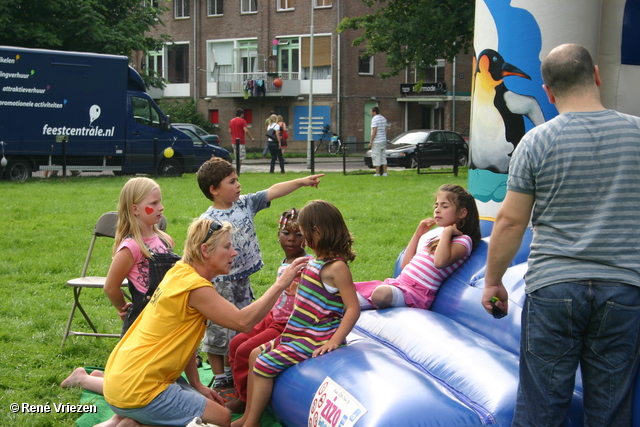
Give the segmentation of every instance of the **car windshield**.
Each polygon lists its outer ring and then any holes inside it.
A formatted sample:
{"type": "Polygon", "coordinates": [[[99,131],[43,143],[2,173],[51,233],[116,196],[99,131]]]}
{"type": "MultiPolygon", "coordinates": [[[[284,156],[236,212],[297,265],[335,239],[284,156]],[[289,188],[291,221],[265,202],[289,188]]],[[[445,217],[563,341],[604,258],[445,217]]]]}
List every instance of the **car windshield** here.
{"type": "Polygon", "coordinates": [[[195,145],[203,145],[203,141],[190,129],[186,128],[179,128],[180,130],[186,134],[191,138],[195,145]]]}
{"type": "Polygon", "coordinates": [[[417,145],[418,143],[425,142],[430,132],[426,131],[419,131],[417,132],[411,132],[404,134],[400,135],[390,142],[390,144],[397,145],[417,145]]]}

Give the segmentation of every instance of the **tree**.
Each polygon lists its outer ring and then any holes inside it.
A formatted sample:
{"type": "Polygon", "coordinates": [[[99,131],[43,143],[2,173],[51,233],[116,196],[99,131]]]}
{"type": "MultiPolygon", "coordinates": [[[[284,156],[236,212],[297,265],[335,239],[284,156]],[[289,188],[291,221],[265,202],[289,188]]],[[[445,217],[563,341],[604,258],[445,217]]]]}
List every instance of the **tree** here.
{"type": "MultiPolygon", "coordinates": [[[[167,8],[150,6],[149,2],[141,0],[50,0],[44,1],[22,0],[1,0],[0,5],[0,44],[15,46],[112,54],[129,56],[135,50],[147,52],[161,49],[165,41],[171,40],[167,34],[156,37],[148,35],[149,30],[163,24],[159,16],[167,8]]],[[[148,85],[163,87],[162,78],[143,75],[148,85]]]]}
{"type": "MultiPolygon", "coordinates": [[[[362,35],[356,38],[352,43],[354,47],[366,42],[366,49],[363,55],[370,56],[378,52],[386,53],[386,65],[391,71],[379,73],[383,79],[396,75],[411,64],[419,70],[435,65],[438,59],[445,59],[451,63],[456,54],[463,51],[467,53],[472,46],[475,3],[471,0],[361,0],[368,7],[376,7],[376,3],[384,4],[370,14],[357,17],[346,17],[339,24],[338,31],[342,32],[349,29],[363,31],[362,35]]],[[[420,80],[425,76],[417,76],[420,80]]]]}
{"type": "Polygon", "coordinates": [[[219,130],[218,126],[212,124],[205,119],[201,113],[197,111],[197,105],[193,99],[186,99],[182,100],[172,99],[167,99],[163,98],[158,101],[158,105],[162,110],[166,114],[170,116],[173,123],[189,123],[194,124],[210,132],[219,130]]]}

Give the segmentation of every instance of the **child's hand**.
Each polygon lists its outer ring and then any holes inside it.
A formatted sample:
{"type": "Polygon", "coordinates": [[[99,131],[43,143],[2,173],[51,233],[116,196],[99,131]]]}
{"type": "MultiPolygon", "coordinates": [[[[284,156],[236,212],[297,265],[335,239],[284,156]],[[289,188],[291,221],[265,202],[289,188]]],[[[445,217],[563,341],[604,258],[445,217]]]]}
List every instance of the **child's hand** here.
{"type": "Polygon", "coordinates": [[[451,230],[452,236],[460,236],[464,234],[462,232],[458,230],[457,226],[455,223],[451,225],[444,228],[450,228],[451,230]]]}
{"type": "Polygon", "coordinates": [[[318,186],[320,182],[320,178],[324,176],[324,174],[319,174],[315,175],[312,175],[301,179],[305,182],[304,183],[303,185],[318,188],[318,186]]]}
{"type": "Polygon", "coordinates": [[[338,348],[340,346],[335,344],[330,340],[329,341],[319,348],[314,351],[312,355],[313,358],[324,354],[332,351],[338,348]]]}
{"type": "Polygon", "coordinates": [[[128,309],[133,305],[131,302],[127,302],[122,308],[118,310],[118,314],[122,321],[124,321],[128,313],[128,309]]]}
{"type": "Polygon", "coordinates": [[[417,228],[416,232],[421,235],[425,233],[431,229],[432,227],[436,225],[435,219],[431,218],[426,218],[420,222],[417,228]]]}

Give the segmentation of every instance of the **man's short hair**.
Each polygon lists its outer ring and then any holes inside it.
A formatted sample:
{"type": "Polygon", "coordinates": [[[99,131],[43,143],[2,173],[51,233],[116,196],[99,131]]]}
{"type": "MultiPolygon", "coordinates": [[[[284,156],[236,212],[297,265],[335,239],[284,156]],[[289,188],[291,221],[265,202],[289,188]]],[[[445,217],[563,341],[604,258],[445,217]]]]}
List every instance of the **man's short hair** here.
{"type": "Polygon", "coordinates": [[[376,107],[372,107],[371,110],[373,112],[376,114],[379,114],[379,109],[376,105],[376,107]]]}
{"type": "Polygon", "coordinates": [[[541,72],[545,85],[552,90],[555,96],[563,96],[571,92],[576,89],[584,88],[595,83],[594,76],[594,62],[588,50],[582,46],[577,44],[566,44],[557,47],[551,51],[543,61],[541,67],[541,72]]]}
{"type": "Polygon", "coordinates": [[[239,117],[244,114],[244,110],[239,108],[239,109],[236,110],[236,117],[239,117]]]}

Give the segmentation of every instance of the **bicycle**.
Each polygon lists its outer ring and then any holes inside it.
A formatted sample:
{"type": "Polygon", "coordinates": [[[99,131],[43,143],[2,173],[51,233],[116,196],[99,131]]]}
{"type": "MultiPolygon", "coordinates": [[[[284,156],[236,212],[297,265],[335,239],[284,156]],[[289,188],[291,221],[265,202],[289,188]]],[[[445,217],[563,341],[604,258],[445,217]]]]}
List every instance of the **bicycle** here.
{"type": "Polygon", "coordinates": [[[314,149],[314,153],[317,153],[321,145],[325,144],[325,148],[329,154],[333,155],[337,155],[343,149],[343,145],[339,136],[333,134],[329,140],[328,136],[330,133],[330,126],[326,124],[323,128],[322,133],[314,149]]]}

